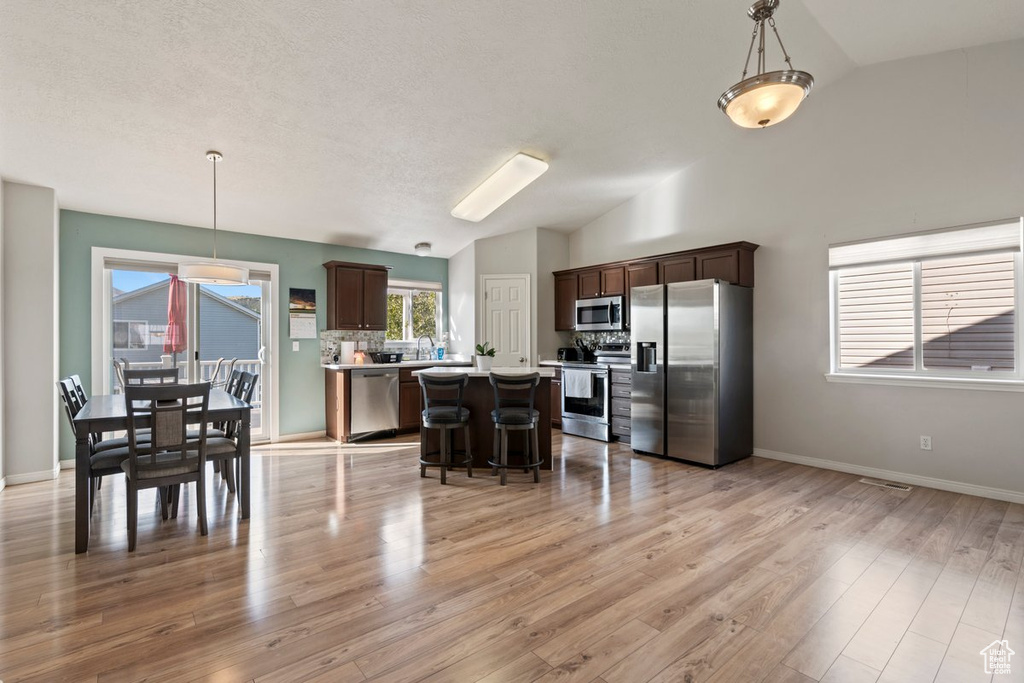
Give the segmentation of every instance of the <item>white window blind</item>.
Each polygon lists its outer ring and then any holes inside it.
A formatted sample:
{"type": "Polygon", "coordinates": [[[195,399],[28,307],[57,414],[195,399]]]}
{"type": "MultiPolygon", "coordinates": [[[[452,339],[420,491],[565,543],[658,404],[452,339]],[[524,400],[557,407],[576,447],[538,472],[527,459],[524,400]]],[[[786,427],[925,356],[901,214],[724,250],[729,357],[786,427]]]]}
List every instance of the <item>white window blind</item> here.
{"type": "Polygon", "coordinates": [[[1017,219],[965,226],[935,231],[924,232],[873,240],[835,245],[829,247],[829,265],[831,269],[874,263],[903,261],[996,251],[1019,251],[1021,247],[1022,219],[1017,219]]]}
{"type": "Polygon", "coordinates": [[[845,269],[838,274],[838,308],[840,344],[840,368],[895,367],[914,369],[914,292],[913,269],[910,264],[887,264],[878,266],[845,269]]]}
{"type": "Polygon", "coordinates": [[[1015,305],[1020,291],[1021,219],[991,223],[829,247],[833,310],[833,372],[912,374],[933,377],[960,377],[1021,378],[1015,305]]]}
{"type": "Polygon", "coordinates": [[[1014,370],[1015,290],[1013,254],[1002,254],[941,259],[921,262],[921,313],[924,368],[955,368],[984,371],[993,369],[1014,370]]]}

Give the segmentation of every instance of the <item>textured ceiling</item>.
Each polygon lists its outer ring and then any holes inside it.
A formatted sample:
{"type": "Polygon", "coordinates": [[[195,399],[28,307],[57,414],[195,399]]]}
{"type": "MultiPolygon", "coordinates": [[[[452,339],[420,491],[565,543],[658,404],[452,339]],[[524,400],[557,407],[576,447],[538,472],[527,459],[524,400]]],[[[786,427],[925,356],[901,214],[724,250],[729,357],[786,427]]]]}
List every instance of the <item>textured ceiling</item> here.
{"type": "Polygon", "coordinates": [[[804,4],[857,65],[862,65],[1003,41],[1024,37],[1024,0],[931,0],[927,2],[896,0],[804,0],[804,4]]]}
{"type": "MultiPolygon", "coordinates": [[[[567,230],[581,226],[678,169],[718,148],[769,133],[735,129],[714,105],[719,94],[739,77],[751,25],[744,2],[713,0],[460,0],[385,0],[311,3],[277,0],[197,0],[157,3],[104,0],[0,1],[0,176],[12,180],[54,187],[64,208],[209,227],[212,209],[208,148],[226,155],[218,170],[219,225],[225,229],[410,253],[416,242],[433,241],[437,256],[448,256],[480,237],[536,226],[567,230]],[[450,218],[450,208],[517,150],[550,160],[550,171],[480,224],[450,218]]],[[[843,3],[807,0],[815,13],[796,0],[784,0],[776,20],[797,67],[812,71],[820,88],[843,74],[879,47],[854,35],[855,50],[840,45],[822,26],[842,37],[843,3]]],[[[928,7],[920,0],[857,3],[859,20],[875,30],[891,5],[928,7]]]]}

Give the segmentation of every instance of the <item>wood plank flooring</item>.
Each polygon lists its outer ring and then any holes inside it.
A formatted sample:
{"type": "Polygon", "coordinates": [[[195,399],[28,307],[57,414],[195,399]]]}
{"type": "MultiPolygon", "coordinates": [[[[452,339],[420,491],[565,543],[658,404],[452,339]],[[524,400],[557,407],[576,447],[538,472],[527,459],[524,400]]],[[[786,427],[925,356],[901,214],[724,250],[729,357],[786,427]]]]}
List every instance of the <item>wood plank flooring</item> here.
{"type": "Polygon", "coordinates": [[[862,484],[853,476],[754,457],[715,471],[633,454],[628,448],[569,437],[554,432],[555,468],[534,485],[530,474],[512,472],[504,489],[485,471],[470,479],[456,470],[442,488],[435,473],[420,479],[414,438],[345,446],[321,441],[258,448],[254,459],[252,520],[239,524],[235,500],[219,480],[209,488],[209,537],[198,536],[193,491],[183,493],[180,518],[162,523],[152,494],[141,499],[138,551],[127,553],[123,481],[109,476],[100,491],[89,554],[73,554],[73,474],[65,470],[58,481],[11,487],[0,493],[0,681],[424,681],[737,682],[986,681],[980,650],[1003,637],[1021,654],[1004,680],[1024,681],[1024,506],[919,488],[905,493],[862,484]]]}

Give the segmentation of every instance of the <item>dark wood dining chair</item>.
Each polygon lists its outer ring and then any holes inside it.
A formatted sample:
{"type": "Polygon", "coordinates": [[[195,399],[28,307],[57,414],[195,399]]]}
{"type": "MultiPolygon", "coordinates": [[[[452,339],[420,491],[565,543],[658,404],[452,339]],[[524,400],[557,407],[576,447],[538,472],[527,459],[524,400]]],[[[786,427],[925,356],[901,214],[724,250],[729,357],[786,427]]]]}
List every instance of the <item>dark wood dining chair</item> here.
{"type": "MultiPolygon", "coordinates": [[[[219,423],[222,436],[213,436],[208,438],[207,447],[207,459],[220,464],[219,470],[226,481],[229,492],[234,493],[236,489],[236,483],[240,475],[240,453],[237,436],[240,425],[237,421],[219,423]]],[[[240,372],[232,395],[247,403],[251,403],[255,388],[259,380],[259,373],[240,372]]]]}
{"type": "MultiPolygon", "coordinates": [[[[90,457],[88,477],[89,481],[89,494],[90,512],[94,510],[95,502],[102,477],[113,474],[121,473],[120,465],[128,456],[127,439],[122,443],[120,439],[114,439],[109,442],[98,439],[96,434],[90,434],[88,438],[90,457]]],[[[77,432],[74,419],[85,403],[75,389],[75,383],[71,376],[57,381],[58,390],[73,434],[77,438],[77,432]]]]}
{"type": "Polygon", "coordinates": [[[135,385],[173,385],[179,383],[179,373],[177,368],[136,369],[126,368],[123,372],[126,386],[135,385]]]}
{"type": "MultiPolygon", "coordinates": [[[[195,482],[200,534],[204,536],[208,533],[206,512],[205,473],[207,439],[206,431],[210,386],[209,382],[197,384],[125,385],[125,402],[128,421],[128,457],[120,466],[126,477],[127,503],[128,551],[133,552],[136,545],[138,521],[138,491],[148,488],[159,488],[166,491],[179,489],[180,485],[195,482]],[[200,425],[198,439],[190,440],[187,435],[188,414],[192,410],[200,425]],[[143,419],[150,424],[151,441],[147,443],[137,437],[143,419]]],[[[174,504],[176,511],[177,503],[176,494],[174,504]]]]}

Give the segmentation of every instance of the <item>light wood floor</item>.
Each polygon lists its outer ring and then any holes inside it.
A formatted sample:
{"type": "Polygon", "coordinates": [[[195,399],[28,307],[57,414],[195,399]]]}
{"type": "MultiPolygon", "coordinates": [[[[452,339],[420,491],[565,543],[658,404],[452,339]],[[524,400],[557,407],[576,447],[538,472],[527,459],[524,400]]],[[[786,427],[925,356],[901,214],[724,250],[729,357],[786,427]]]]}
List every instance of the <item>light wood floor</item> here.
{"type": "Polygon", "coordinates": [[[483,471],[471,480],[457,470],[446,485],[418,476],[416,448],[409,439],[347,447],[317,441],[266,449],[253,461],[253,518],[242,525],[222,483],[210,491],[210,535],[197,535],[192,492],[184,496],[181,518],[161,523],[152,497],[142,499],[137,553],[126,552],[123,483],[113,476],[103,486],[90,553],[73,554],[73,475],[66,470],[59,481],[12,487],[0,493],[0,678],[4,681],[251,681],[672,681],[982,681],[981,648],[1004,636],[1019,654],[1008,680],[1024,680],[1024,506],[920,488],[904,493],[858,483],[858,477],[756,458],[713,471],[635,455],[627,448],[557,435],[561,458],[536,486],[529,475],[512,473],[505,489],[483,471]]]}

